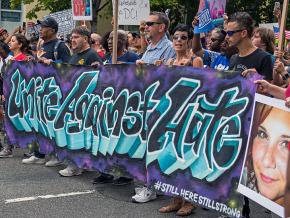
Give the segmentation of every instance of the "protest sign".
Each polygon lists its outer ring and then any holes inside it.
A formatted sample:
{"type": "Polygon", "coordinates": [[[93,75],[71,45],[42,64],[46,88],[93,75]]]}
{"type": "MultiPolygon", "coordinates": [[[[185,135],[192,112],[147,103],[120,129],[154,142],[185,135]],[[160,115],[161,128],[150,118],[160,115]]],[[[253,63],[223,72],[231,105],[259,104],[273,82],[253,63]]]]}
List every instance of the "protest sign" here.
{"type": "Polygon", "coordinates": [[[207,1],[209,5],[209,7],[210,15],[212,19],[222,18],[224,13],[225,13],[226,4],[226,0],[200,0],[199,9],[200,12],[205,6],[207,1]]]}
{"type": "Polygon", "coordinates": [[[74,20],[84,20],[82,21],[88,20],[92,20],[92,0],[71,0],[72,8],[73,21],[74,20]]]}
{"type": "Polygon", "coordinates": [[[54,13],[49,14],[48,16],[52,17],[57,21],[58,25],[58,35],[61,36],[66,37],[66,35],[71,33],[72,30],[75,26],[75,21],[73,20],[72,11],[73,10],[67,9],[69,10],[65,10],[54,13]]]}
{"type": "Polygon", "coordinates": [[[284,216],[284,195],[286,184],[286,172],[289,155],[288,144],[290,133],[290,109],[285,107],[285,101],[275,99],[257,94],[256,97],[256,104],[251,127],[251,136],[244,162],[243,173],[237,190],[244,195],[260,204],[271,211],[282,217],[284,216]]]}
{"type": "Polygon", "coordinates": [[[61,159],[67,158],[72,160],[81,168],[94,168],[102,172],[111,172],[118,175],[125,175],[141,180],[166,195],[177,195],[195,203],[215,210],[233,217],[241,217],[242,199],[236,192],[246,147],[252,111],[253,97],[255,92],[254,77],[246,81],[239,73],[218,71],[188,67],[117,65],[107,65],[98,69],[87,67],[64,65],[43,65],[39,63],[22,63],[16,62],[8,67],[4,81],[4,93],[6,100],[6,112],[5,125],[10,142],[24,147],[33,140],[39,141],[41,151],[45,153],[56,152],[61,159]]]}
{"type": "Polygon", "coordinates": [[[149,15],[150,11],[150,5],[149,0],[139,0],[141,1],[133,0],[119,0],[118,21],[119,25],[139,25],[141,20],[146,20],[149,15]]]}
{"type": "Polygon", "coordinates": [[[200,9],[201,9],[198,13],[198,26],[195,26],[194,31],[194,33],[201,33],[210,32],[214,27],[213,23],[212,22],[213,18],[212,20],[210,12],[209,4],[207,0],[205,0],[200,2],[200,9]],[[203,1],[203,5],[202,3],[203,1]]]}

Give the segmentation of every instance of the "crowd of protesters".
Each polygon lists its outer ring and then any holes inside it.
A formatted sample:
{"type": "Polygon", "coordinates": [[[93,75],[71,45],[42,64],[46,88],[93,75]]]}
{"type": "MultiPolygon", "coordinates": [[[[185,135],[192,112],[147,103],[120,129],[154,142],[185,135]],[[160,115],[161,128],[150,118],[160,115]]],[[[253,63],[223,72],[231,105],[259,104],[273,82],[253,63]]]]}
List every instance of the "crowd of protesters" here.
{"type": "MultiPolygon", "coordinates": [[[[289,48],[281,51],[275,47],[275,39],[273,30],[261,27],[255,29],[254,20],[247,12],[237,12],[229,16],[224,15],[224,24],[203,35],[193,33],[193,29],[199,22],[196,17],[190,26],[181,23],[175,27],[172,33],[169,33],[170,22],[166,14],[159,12],[151,12],[146,21],[142,21],[137,32],[127,32],[123,30],[118,30],[117,53],[117,63],[135,64],[140,65],[147,64],[162,65],[191,66],[197,68],[212,68],[218,70],[230,70],[239,71],[245,77],[252,73],[257,73],[264,76],[264,80],[254,81],[258,86],[258,92],[270,96],[285,100],[286,106],[290,107],[290,88],[287,88],[290,81],[289,48]]],[[[58,63],[68,63],[74,65],[98,66],[112,63],[113,37],[113,32],[106,33],[103,37],[96,33],[91,33],[84,25],[74,28],[65,42],[57,38],[58,24],[51,16],[39,22],[41,27],[39,37],[28,40],[19,27],[11,35],[4,29],[0,27],[0,66],[2,77],[5,73],[6,66],[9,61],[29,61],[34,60],[45,64],[58,63]]],[[[21,161],[25,164],[44,164],[49,168],[63,163],[52,153],[47,157],[38,150],[38,143],[34,142],[31,151],[25,154],[26,158],[21,161]]],[[[171,203],[159,210],[163,213],[175,211],[178,216],[190,215],[196,206],[180,198],[174,198],[171,203]]],[[[141,188],[136,188],[136,194],[132,197],[132,201],[142,203],[148,202],[157,198],[155,191],[145,185],[141,188]]],[[[122,177],[117,178],[113,175],[103,172],[94,180],[95,184],[113,183],[122,185],[134,182],[131,178],[122,177]]],[[[67,177],[81,175],[84,171],[78,168],[74,163],[68,161],[65,169],[59,171],[60,175],[67,177]]],[[[6,143],[1,146],[0,157],[13,157],[13,146],[6,143]]],[[[289,183],[286,192],[290,192],[289,183]]],[[[290,204],[288,194],[288,203],[288,209],[290,204]]],[[[4,95],[1,87],[0,94],[4,95]]],[[[288,168],[288,178],[290,173],[288,168]]]]}

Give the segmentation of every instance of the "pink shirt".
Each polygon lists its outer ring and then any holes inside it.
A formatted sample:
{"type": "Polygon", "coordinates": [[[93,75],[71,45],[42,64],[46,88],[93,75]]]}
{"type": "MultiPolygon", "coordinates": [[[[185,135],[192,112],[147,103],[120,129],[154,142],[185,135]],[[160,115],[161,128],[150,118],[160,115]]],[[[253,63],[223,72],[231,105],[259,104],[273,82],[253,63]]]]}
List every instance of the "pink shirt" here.
{"type": "Polygon", "coordinates": [[[14,56],[14,60],[19,61],[23,61],[27,59],[27,56],[25,54],[21,53],[15,57],[14,56]]]}
{"type": "Polygon", "coordinates": [[[285,94],[286,98],[290,97],[290,84],[286,90],[285,94]]]}

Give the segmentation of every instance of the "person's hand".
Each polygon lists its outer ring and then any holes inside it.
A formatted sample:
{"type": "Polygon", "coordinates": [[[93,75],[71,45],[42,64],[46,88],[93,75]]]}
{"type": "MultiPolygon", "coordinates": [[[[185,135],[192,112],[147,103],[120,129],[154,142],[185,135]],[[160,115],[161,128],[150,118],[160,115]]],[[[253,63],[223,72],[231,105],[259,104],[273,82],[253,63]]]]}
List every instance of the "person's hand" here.
{"type": "Polygon", "coordinates": [[[53,61],[51,59],[47,59],[47,58],[42,57],[38,59],[40,63],[43,63],[48,65],[52,63],[53,61]]]}
{"type": "Polygon", "coordinates": [[[270,90],[271,84],[265,80],[257,80],[253,82],[258,85],[257,91],[260,93],[269,94],[270,90]]]}
{"type": "Polygon", "coordinates": [[[144,20],[140,21],[139,29],[140,33],[140,34],[144,34],[146,23],[146,22],[147,21],[144,20]]]}
{"type": "Polygon", "coordinates": [[[100,62],[96,61],[92,63],[91,62],[91,66],[96,67],[98,67],[102,64],[100,62]]]}
{"type": "Polygon", "coordinates": [[[29,61],[27,62],[32,61],[36,59],[32,56],[28,55],[26,59],[26,61],[29,61]]]}
{"type": "Polygon", "coordinates": [[[1,95],[1,98],[2,102],[5,102],[5,96],[3,95],[1,95]]]}
{"type": "Polygon", "coordinates": [[[274,16],[278,21],[281,17],[281,9],[279,8],[274,8],[273,13],[274,16]]]}
{"type": "Polygon", "coordinates": [[[155,66],[159,66],[163,64],[163,60],[156,60],[154,63],[155,66]]]}
{"type": "Polygon", "coordinates": [[[198,26],[199,21],[197,16],[195,16],[193,21],[192,22],[192,27],[195,28],[195,26],[198,26]]]}
{"type": "Polygon", "coordinates": [[[275,70],[273,71],[283,76],[285,71],[286,71],[285,68],[284,64],[279,60],[277,59],[275,62],[273,70],[275,70]]]}
{"type": "Polygon", "coordinates": [[[240,74],[244,77],[248,77],[247,76],[252,73],[257,73],[256,69],[255,68],[252,68],[245,70],[240,74]]]}
{"type": "Polygon", "coordinates": [[[285,106],[289,108],[290,108],[290,97],[286,98],[285,106]]]}
{"type": "Polygon", "coordinates": [[[223,16],[224,22],[228,23],[226,22],[228,22],[228,17],[227,13],[224,13],[223,16]]]}
{"type": "Polygon", "coordinates": [[[12,32],[12,34],[20,33],[21,29],[21,27],[19,26],[15,28],[12,32]]]}
{"type": "Polygon", "coordinates": [[[146,63],[144,61],[140,59],[141,60],[136,60],[136,65],[144,65],[146,63]]]}
{"type": "Polygon", "coordinates": [[[274,51],[274,56],[278,59],[282,59],[283,55],[284,55],[284,51],[282,51],[278,49],[274,51]]]}

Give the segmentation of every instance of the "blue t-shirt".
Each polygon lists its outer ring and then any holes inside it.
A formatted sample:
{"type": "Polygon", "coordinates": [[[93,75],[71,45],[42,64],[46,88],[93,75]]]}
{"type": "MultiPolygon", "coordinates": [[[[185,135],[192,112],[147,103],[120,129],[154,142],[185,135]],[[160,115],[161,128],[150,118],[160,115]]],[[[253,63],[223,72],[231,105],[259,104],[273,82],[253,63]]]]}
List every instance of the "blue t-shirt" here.
{"type": "MultiPolygon", "coordinates": [[[[126,53],[119,57],[117,57],[117,61],[129,64],[132,63],[130,64],[134,64],[137,62],[135,61],[139,59],[139,56],[135,53],[128,51],[126,53]]],[[[108,63],[112,63],[112,57],[111,55],[108,59],[108,63]]]]}
{"type": "Polygon", "coordinates": [[[225,55],[219,54],[221,55],[217,56],[211,64],[210,67],[214,69],[221,70],[228,70],[229,68],[230,63],[230,59],[228,59],[225,55]]]}

